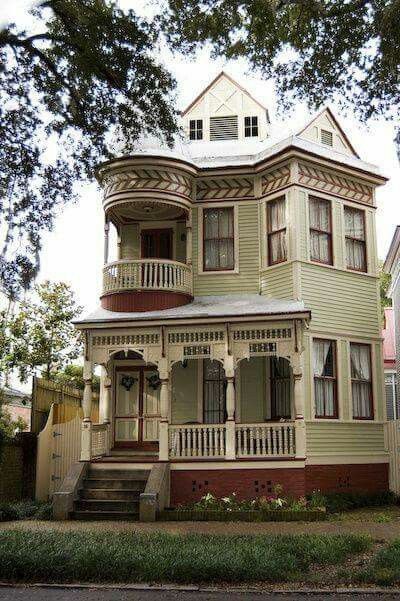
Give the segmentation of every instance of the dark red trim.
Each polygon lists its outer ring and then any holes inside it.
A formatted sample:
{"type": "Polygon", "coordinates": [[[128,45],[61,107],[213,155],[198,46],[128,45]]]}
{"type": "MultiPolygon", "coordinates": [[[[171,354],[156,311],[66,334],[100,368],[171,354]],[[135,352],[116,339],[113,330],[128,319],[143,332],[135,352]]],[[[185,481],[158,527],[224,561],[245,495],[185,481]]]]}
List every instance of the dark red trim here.
{"type": "Polygon", "coordinates": [[[190,303],[194,298],[190,295],[178,292],[160,291],[151,291],[143,290],[137,291],[133,290],[131,291],[110,293],[101,297],[101,306],[105,309],[116,312],[139,312],[163,310],[182,306],[190,303]]]}

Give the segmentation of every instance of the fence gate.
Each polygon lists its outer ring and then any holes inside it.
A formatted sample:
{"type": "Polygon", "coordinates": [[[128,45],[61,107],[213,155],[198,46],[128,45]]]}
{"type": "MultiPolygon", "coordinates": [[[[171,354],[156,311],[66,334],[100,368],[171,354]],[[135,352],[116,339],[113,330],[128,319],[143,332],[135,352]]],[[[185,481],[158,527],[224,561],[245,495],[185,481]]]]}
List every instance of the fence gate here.
{"type": "Polygon", "coordinates": [[[400,420],[390,420],[384,425],[385,439],[385,447],[389,453],[389,489],[398,494],[400,494],[400,420]]]}
{"type": "MultiPolygon", "coordinates": [[[[47,422],[44,428],[38,436],[36,482],[36,498],[40,500],[48,500],[60,487],[72,464],[80,459],[82,410],[80,407],[66,404],[52,404],[47,422]]],[[[92,415],[92,420],[97,416],[92,415]]]]}

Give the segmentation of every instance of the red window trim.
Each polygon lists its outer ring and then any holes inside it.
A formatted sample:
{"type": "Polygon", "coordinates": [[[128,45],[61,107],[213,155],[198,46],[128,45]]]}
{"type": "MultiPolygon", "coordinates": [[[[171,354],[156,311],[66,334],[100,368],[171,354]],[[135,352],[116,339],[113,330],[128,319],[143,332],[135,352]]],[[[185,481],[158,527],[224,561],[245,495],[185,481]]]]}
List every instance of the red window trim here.
{"type": "MultiPolygon", "coordinates": [[[[207,207],[203,208],[203,233],[202,231],[203,239],[203,272],[235,271],[235,221],[234,206],[228,206],[226,207],[207,207]],[[216,240],[220,241],[227,240],[233,240],[233,267],[215,267],[207,268],[205,264],[205,244],[206,240],[216,240]],[[228,210],[232,212],[232,217],[233,233],[231,237],[222,237],[218,236],[217,238],[206,238],[205,235],[206,228],[205,227],[205,213],[210,210],[219,211],[228,210]]],[[[219,235],[219,219],[218,221],[218,233],[219,235]]]]}
{"type": "Polygon", "coordinates": [[[353,420],[362,421],[369,421],[374,420],[374,398],[373,383],[372,360],[372,352],[371,345],[366,343],[350,342],[350,377],[351,375],[351,346],[363,346],[368,348],[369,352],[370,378],[370,380],[365,380],[353,379],[351,376],[351,386],[353,382],[358,383],[370,383],[370,395],[369,393],[370,401],[370,412],[369,416],[355,416],[353,413],[353,397],[352,400],[352,414],[353,420]]]}
{"type": "MultiPolygon", "coordinates": [[[[348,265],[346,259],[346,269],[360,273],[368,273],[368,259],[367,255],[366,232],[366,215],[364,210],[353,207],[349,205],[344,205],[344,212],[348,211],[361,213],[363,216],[363,225],[364,239],[362,240],[345,234],[345,242],[348,238],[348,240],[355,241],[363,244],[364,250],[364,265],[365,265],[364,269],[359,269],[348,265]]],[[[346,254],[346,247],[345,252],[346,254]]]]}
{"type": "Polygon", "coordinates": [[[333,221],[332,216],[332,203],[327,199],[322,198],[317,196],[309,196],[309,213],[311,208],[311,202],[314,200],[320,202],[324,202],[328,203],[329,207],[329,230],[320,230],[316,228],[310,227],[310,233],[313,232],[320,234],[328,235],[329,245],[328,243],[329,253],[329,260],[325,261],[313,258],[311,255],[311,243],[310,246],[310,261],[320,264],[325,265],[333,265],[333,238],[332,225],[333,221]]]}
{"type": "Polygon", "coordinates": [[[336,340],[332,339],[313,338],[313,344],[316,342],[331,342],[333,350],[333,361],[334,377],[326,376],[315,376],[313,373],[314,393],[314,411],[315,409],[315,381],[316,379],[324,381],[326,380],[335,382],[333,388],[334,394],[334,411],[333,415],[320,415],[315,412],[315,419],[339,419],[338,396],[337,369],[337,347],[336,340]]]}
{"type": "Polygon", "coordinates": [[[286,241],[287,225],[283,228],[277,229],[279,230],[269,231],[269,227],[268,208],[272,203],[283,200],[285,204],[285,210],[286,208],[286,196],[280,196],[271,200],[266,203],[266,214],[267,236],[267,249],[268,253],[267,262],[267,266],[271,266],[287,262],[288,258],[287,257],[287,247],[286,250],[286,257],[283,259],[275,261],[271,261],[271,255],[272,257],[271,248],[271,236],[279,234],[283,232],[285,233],[285,239],[286,241]]]}

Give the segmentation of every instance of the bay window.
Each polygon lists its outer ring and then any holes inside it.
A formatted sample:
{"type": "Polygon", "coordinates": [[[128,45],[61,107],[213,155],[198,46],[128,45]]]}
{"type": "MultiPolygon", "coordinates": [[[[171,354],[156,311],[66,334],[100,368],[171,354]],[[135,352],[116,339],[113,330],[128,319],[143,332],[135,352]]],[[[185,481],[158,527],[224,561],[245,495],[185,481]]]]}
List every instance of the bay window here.
{"type": "Polygon", "coordinates": [[[268,257],[268,265],[272,265],[286,261],[287,257],[286,230],[286,207],[285,198],[281,197],[270,201],[267,204],[267,235],[268,257]]]}
{"type": "Polygon", "coordinates": [[[366,344],[350,343],[350,350],[351,372],[352,395],[353,415],[353,419],[373,419],[372,385],[371,366],[371,357],[370,346],[366,344]]]}
{"type": "Polygon", "coordinates": [[[348,269],[364,272],[367,272],[366,253],[365,222],[365,215],[364,211],[347,206],[344,207],[345,228],[346,254],[346,264],[348,269]]]}
{"type": "Polygon", "coordinates": [[[320,418],[338,418],[337,388],[336,359],[336,345],[334,340],[313,339],[313,362],[314,384],[315,412],[315,417],[320,418]]]}
{"type": "Polygon", "coordinates": [[[234,211],[233,207],[226,207],[222,208],[212,208],[204,209],[203,216],[203,267],[204,271],[218,271],[233,270],[235,266],[234,262],[234,211]]]}
{"type": "Polygon", "coordinates": [[[314,197],[310,197],[309,202],[310,236],[310,260],[322,263],[332,265],[333,261],[332,252],[332,237],[331,214],[331,206],[329,201],[324,199],[314,197]]]}

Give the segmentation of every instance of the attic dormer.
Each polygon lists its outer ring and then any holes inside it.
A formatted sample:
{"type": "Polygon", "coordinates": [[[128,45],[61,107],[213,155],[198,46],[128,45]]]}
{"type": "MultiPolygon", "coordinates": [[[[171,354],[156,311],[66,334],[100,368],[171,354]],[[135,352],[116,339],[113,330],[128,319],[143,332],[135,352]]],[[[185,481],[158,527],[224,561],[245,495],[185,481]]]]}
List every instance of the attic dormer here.
{"type": "Polygon", "coordinates": [[[298,137],[306,139],[324,146],[351,156],[360,157],[357,153],[340,125],[332,112],[329,108],[325,108],[319,113],[298,133],[298,137]]]}
{"type": "Polygon", "coordinates": [[[193,102],[182,112],[183,124],[187,139],[191,142],[212,141],[253,140],[264,140],[268,135],[268,129],[269,123],[268,110],[251,96],[246,90],[225,73],[221,72],[193,102]]]}

